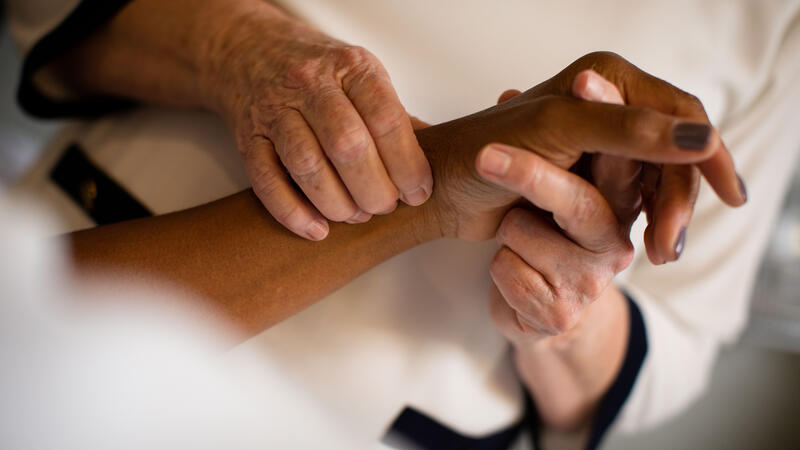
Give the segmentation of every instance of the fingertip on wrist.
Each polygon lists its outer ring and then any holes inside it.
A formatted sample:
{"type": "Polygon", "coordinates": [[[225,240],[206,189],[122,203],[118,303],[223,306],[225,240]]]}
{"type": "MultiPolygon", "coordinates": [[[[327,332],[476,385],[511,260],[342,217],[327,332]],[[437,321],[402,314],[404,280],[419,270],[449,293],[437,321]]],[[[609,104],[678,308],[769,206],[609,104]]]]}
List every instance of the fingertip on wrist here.
{"type": "Polygon", "coordinates": [[[328,236],[329,232],[329,226],[327,222],[328,221],[320,220],[313,221],[306,227],[305,234],[307,238],[313,241],[320,241],[324,239],[328,236]]]}
{"type": "Polygon", "coordinates": [[[512,159],[506,147],[495,143],[487,145],[481,149],[476,158],[476,168],[481,175],[487,175],[499,178],[505,176],[511,165],[512,159]]]}
{"type": "Polygon", "coordinates": [[[425,203],[430,197],[431,189],[423,185],[422,185],[410,191],[401,194],[401,199],[407,204],[411,206],[419,206],[425,203]]]}

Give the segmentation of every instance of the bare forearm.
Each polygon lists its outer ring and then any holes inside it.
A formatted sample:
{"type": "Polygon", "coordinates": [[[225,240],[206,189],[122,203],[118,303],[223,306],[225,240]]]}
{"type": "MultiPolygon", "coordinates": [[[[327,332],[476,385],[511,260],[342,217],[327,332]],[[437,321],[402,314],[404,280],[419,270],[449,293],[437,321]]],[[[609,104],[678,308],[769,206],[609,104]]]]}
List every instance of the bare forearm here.
{"type": "Polygon", "coordinates": [[[515,358],[520,375],[531,393],[544,424],[549,427],[560,430],[575,430],[589,424],[597,407],[614,380],[623,361],[627,346],[629,325],[626,301],[620,291],[609,285],[602,297],[589,306],[578,325],[567,334],[542,340],[528,345],[520,344],[515,347],[515,358]]]}
{"type": "Polygon", "coordinates": [[[255,21],[259,22],[259,36],[268,41],[275,26],[265,25],[271,21],[285,22],[288,18],[282,11],[266,2],[255,0],[210,0],[202,2],[202,7],[192,0],[180,0],[165,2],[158,0],[135,0],[120,11],[111,21],[69,52],[45,68],[39,75],[44,79],[56,79],[70,90],[80,95],[101,95],[121,97],[149,103],[176,106],[218,109],[220,100],[214,91],[208,74],[226,50],[226,31],[234,27],[247,28],[255,21]]]}
{"type": "Polygon", "coordinates": [[[381,262],[435,236],[420,209],[401,207],[392,215],[376,217],[370,222],[359,225],[333,224],[329,238],[320,242],[312,242],[293,236],[268,215],[250,190],[209,204],[172,214],[122,223],[74,233],[71,237],[75,262],[83,270],[101,269],[119,277],[136,280],[153,277],[174,283],[211,300],[214,307],[249,335],[255,334],[310,305],[381,262]]]}

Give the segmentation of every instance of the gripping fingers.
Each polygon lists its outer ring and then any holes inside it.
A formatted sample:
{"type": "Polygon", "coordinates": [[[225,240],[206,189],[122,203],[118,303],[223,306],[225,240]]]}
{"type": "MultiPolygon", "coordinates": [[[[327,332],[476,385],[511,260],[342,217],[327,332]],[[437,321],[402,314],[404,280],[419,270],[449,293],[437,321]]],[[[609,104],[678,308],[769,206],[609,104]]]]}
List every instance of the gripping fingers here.
{"type": "Polygon", "coordinates": [[[656,248],[651,259],[655,259],[662,263],[678,259],[684,247],[686,235],[686,229],[691,219],[696,198],[698,193],[700,177],[698,169],[691,165],[679,166],[669,165],[662,168],[660,181],[653,204],[652,216],[653,220],[647,228],[652,228],[651,244],[656,248]]]}
{"type": "Polygon", "coordinates": [[[387,213],[395,209],[398,193],[383,164],[370,134],[361,118],[344,92],[337,87],[324,89],[309,99],[307,109],[303,113],[327,156],[355,202],[363,212],[372,214],[387,213]]]}
{"type": "Polygon", "coordinates": [[[608,242],[616,241],[620,233],[620,228],[615,215],[602,195],[588,182],[576,175],[554,165],[538,155],[518,148],[500,144],[490,144],[480,151],[476,160],[477,171],[484,179],[522,196],[541,209],[552,212],[557,223],[576,243],[587,249],[594,251],[606,251],[608,242]]]}
{"type": "Polygon", "coordinates": [[[276,121],[270,133],[281,161],[297,184],[319,211],[328,219],[338,222],[348,221],[358,217],[361,213],[320,148],[315,136],[300,113],[294,110],[286,110],[276,121]]]}
{"type": "Polygon", "coordinates": [[[425,202],[432,192],[433,180],[430,166],[424,153],[419,145],[413,130],[412,124],[395,91],[387,74],[382,70],[374,70],[347,82],[345,90],[353,105],[361,116],[370,133],[385,167],[392,181],[400,193],[401,200],[410,205],[416,206],[425,202]]]}
{"type": "Polygon", "coordinates": [[[584,306],[577,297],[559,297],[540,272],[530,266],[512,250],[504,246],[496,254],[491,266],[490,273],[495,284],[510,308],[514,310],[519,332],[527,334],[558,335],[565,332],[572,328],[578,320],[584,306]]]}
{"type": "Polygon", "coordinates": [[[538,213],[520,208],[514,208],[507,213],[498,229],[497,236],[498,243],[509,248],[545,278],[558,296],[575,296],[583,302],[592,301],[600,295],[614,275],[624,269],[632,261],[633,250],[628,240],[620,234],[603,245],[608,249],[602,252],[595,252],[581,247],[561,234],[558,229],[538,213]]]}
{"type": "Polygon", "coordinates": [[[490,314],[493,322],[503,335],[512,342],[516,342],[527,336],[534,335],[544,335],[540,331],[521,319],[519,313],[508,304],[494,282],[490,289],[489,306],[490,314]]]}
{"type": "Polygon", "coordinates": [[[276,155],[272,144],[268,139],[261,137],[254,137],[248,145],[245,157],[245,166],[255,194],[270,213],[278,222],[299,236],[316,241],[324,239],[329,231],[328,223],[313,206],[293,188],[276,155]]]}

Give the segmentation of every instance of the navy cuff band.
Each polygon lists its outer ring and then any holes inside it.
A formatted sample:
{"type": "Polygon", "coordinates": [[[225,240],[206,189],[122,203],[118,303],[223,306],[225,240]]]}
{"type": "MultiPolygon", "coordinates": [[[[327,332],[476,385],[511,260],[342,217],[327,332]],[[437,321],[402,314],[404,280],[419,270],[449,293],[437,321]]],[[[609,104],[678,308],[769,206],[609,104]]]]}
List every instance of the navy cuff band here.
{"type": "Polygon", "coordinates": [[[83,0],[57,27],[38,41],[27,55],[23,64],[22,73],[17,93],[17,100],[21,108],[27,113],[40,118],[83,117],[95,116],[133,105],[129,101],[102,97],[77,99],[72,101],[57,101],[48,97],[37,88],[33,82],[33,75],[40,69],[78,44],[114,17],[131,0],[83,0]]]}
{"type": "MultiPolygon", "coordinates": [[[[618,415],[632,390],[646,356],[648,348],[645,323],[642,314],[635,302],[628,294],[623,292],[627,300],[629,317],[629,333],[626,354],[616,378],[602,399],[595,414],[586,448],[588,450],[595,450],[600,444],[618,415]]],[[[526,392],[526,411],[525,425],[531,434],[536,448],[541,448],[540,441],[540,421],[536,407],[529,394],[526,392]]]]}

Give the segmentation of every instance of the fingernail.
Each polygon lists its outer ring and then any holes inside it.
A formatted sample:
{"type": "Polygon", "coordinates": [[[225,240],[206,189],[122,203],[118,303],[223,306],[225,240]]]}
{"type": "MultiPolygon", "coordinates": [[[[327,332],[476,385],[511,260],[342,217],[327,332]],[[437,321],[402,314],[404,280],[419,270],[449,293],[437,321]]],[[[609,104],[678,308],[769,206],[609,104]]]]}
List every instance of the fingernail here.
{"type": "Polygon", "coordinates": [[[346,221],[346,223],[351,224],[355,224],[364,223],[368,221],[372,218],[372,215],[359,210],[356,214],[346,221]]]}
{"type": "Polygon", "coordinates": [[[678,236],[674,248],[676,257],[676,261],[680,257],[685,245],[685,242],[687,229],[686,227],[682,227],[678,236]]]}
{"type": "Polygon", "coordinates": [[[422,204],[428,199],[429,195],[427,191],[424,187],[421,186],[416,189],[410,192],[402,194],[402,196],[405,203],[412,206],[417,206],[422,204]]]}
{"type": "Polygon", "coordinates": [[[747,190],[746,186],[741,175],[737,174],[737,175],[739,186],[740,193],[743,199],[743,202],[747,202],[748,197],[747,190]]]}
{"type": "Polygon", "coordinates": [[[482,170],[496,176],[502,176],[506,174],[511,164],[511,159],[508,154],[494,146],[487,146],[484,150],[481,156],[480,163],[482,170]]]}
{"type": "Polygon", "coordinates": [[[308,236],[314,241],[318,241],[323,239],[328,235],[329,228],[327,223],[322,221],[314,221],[308,226],[307,231],[308,236]]]}
{"type": "Polygon", "coordinates": [[[683,149],[690,150],[704,150],[707,144],[711,133],[711,128],[709,125],[700,123],[679,123],[673,127],[673,138],[675,145],[683,149]]]}

